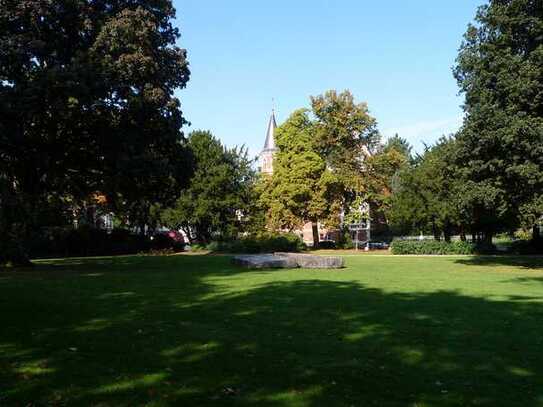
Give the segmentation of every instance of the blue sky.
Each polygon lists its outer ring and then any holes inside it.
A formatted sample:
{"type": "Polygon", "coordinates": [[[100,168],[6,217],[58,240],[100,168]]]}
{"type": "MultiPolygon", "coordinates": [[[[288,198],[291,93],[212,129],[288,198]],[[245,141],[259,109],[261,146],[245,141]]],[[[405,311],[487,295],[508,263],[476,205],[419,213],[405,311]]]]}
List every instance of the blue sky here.
{"type": "Polygon", "coordinates": [[[228,146],[246,144],[252,154],[257,154],[262,147],[273,98],[278,122],[284,121],[292,111],[309,105],[309,96],[320,94],[329,89],[350,89],[357,100],[367,102],[371,113],[377,119],[380,132],[386,137],[398,132],[420,150],[423,142],[430,143],[458,128],[462,119],[461,98],[451,70],[468,23],[473,20],[477,8],[485,0],[382,0],[290,0],[260,1],[238,0],[174,0],[177,11],[177,20],[182,36],[179,45],[187,49],[192,74],[187,88],[178,92],[186,118],[193,124],[184,130],[209,129],[228,146]]]}

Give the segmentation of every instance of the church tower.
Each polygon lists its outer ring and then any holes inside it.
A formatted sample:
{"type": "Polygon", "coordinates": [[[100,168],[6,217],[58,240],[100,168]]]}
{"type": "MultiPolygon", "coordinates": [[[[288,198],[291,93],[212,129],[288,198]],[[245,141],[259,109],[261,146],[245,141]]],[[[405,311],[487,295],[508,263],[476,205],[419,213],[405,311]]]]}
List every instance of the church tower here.
{"type": "Polygon", "coordinates": [[[273,162],[274,156],[277,150],[275,143],[275,130],[277,126],[273,109],[268,125],[264,147],[260,155],[260,164],[261,172],[267,174],[273,174],[273,162]]]}

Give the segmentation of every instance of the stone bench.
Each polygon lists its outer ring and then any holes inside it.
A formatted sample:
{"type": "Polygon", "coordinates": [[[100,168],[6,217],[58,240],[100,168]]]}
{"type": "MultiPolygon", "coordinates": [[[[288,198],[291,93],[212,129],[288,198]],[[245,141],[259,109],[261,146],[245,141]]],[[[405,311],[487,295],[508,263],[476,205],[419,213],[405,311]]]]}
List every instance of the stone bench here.
{"type": "Polygon", "coordinates": [[[233,257],[232,262],[237,265],[245,268],[252,269],[277,268],[295,268],[324,269],[336,269],[344,267],[344,259],[340,257],[324,256],[319,256],[307,254],[289,253],[275,253],[273,254],[245,255],[241,255],[233,257]]]}
{"type": "Polygon", "coordinates": [[[233,257],[232,262],[236,265],[246,268],[252,269],[275,268],[297,268],[298,264],[292,259],[284,257],[276,256],[272,254],[261,254],[257,255],[240,255],[233,257]]]}
{"type": "Polygon", "coordinates": [[[338,269],[344,267],[344,260],[342,257],[330,256],[321,256],[308,254],[292,253],[286,253],[278,252],[274,254],[276,256],[293,260],[297,263],[299,267],[303,268],[316,269],[338,269]]]}

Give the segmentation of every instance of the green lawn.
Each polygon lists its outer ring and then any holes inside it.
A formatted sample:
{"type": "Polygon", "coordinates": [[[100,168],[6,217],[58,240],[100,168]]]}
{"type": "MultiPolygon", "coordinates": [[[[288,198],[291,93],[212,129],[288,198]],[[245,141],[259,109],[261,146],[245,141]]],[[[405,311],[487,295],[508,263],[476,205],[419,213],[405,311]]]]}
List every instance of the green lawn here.
{"type": "Polygon", "coordinates": [[[356,256],[346,257],[347,269],[332,271],[289,270],[271,271],[245,271],[230,265],[228,256],[174,256],[170,257],[127,257],[41,261],[34,271],[0,273],[0,405],[33,406],[45,405],[154,406],[252,405],[257,406],[482,406],[543,406],[543,258],[507,258],[356,256]]]}

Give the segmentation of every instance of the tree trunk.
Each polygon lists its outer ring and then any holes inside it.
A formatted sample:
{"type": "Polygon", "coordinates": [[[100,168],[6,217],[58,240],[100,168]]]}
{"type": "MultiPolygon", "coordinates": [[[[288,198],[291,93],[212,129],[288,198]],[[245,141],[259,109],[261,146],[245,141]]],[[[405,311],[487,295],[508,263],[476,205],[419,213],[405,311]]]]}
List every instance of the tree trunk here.
{"type": "Polygon", "coordinates": [[[452,234],[451,229],[451,225],[448,223],[446,223],[446,224],[443,231],[444,236],[444,240],[448,243],[452,242],[451,241],[451,236],[452,234]]]}
{"type": "Polygon", "coordinates": [[[483,243],[487,245],[492,245],[493,231],[489,230],[486,230],[483,235],[483,243]]]}
{"type": "Polygon", "coordinates": [[[462,225],[460,228],[460,237],[461,241],[466,242],[466,240],[467,240],[464,226],[462,225]]]}
{"type": "Polygon", "coordinates": [[[33,209],[34,203],[33,199],[26,199],[19,198],[12,190],[1,191],[0,202],[0,266],[28,266],[32,265],[25,246],[29,240],[30,234],[29,232],[37,228],[32,226],[34,223],[34,215],[29,208],[33,209]]]}
{"type": "Polygon", "coordinates": [[[314,249],[318,249],[319,245],[319,239],[318,222],[316,221],[312,221],[312,225],[313,243],[313,247],[314,249]]]}
{"type": "Polygon", "coordinates": [[[534,225],[532,229],[532,239],[534,243],[539,243],[541,240],[541,236],[540,229],[539,225],[534,225]]]}
{"type": "Polygon", "coordinates": [[[434,238],[436,241],[440,241],[441,239],[441,237],[438,229],[434,222],[432,222],[432,231],[434,238]]]}

